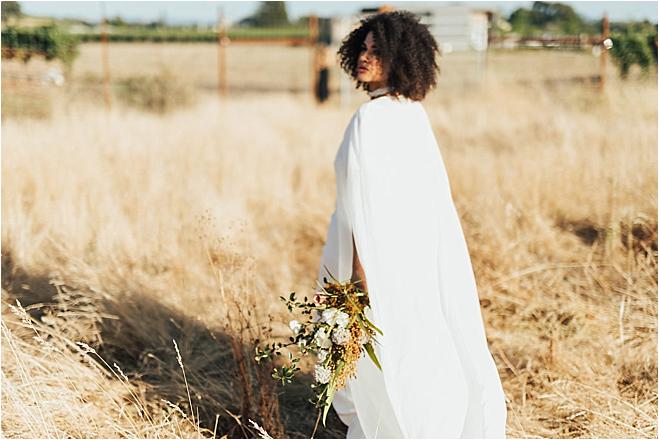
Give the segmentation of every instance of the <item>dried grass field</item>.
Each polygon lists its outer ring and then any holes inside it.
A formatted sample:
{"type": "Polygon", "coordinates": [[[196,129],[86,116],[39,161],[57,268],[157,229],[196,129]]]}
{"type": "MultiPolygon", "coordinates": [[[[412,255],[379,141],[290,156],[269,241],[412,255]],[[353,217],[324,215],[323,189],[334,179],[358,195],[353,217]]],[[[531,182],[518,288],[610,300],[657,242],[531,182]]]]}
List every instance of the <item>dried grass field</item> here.
{"type": "MultiPolygon", "coordinates": [[[[288,338],[288,313],[278,297],[296,291],[300,296],[311,293],[334,200],[333,160],[351,113],[365,97],[356,95],[352,106],[315,106],[308,96],[276,92],[231,95],[221,102],[196,75],[205,75],[210,90],[214,86],[213,59],[199,65],[182,60],[205,46],[160,46],[165,60],[182,82],[197,85],[190,104],[161,114],[140,110],[115,98],[111,112],[105,112],[99,95],[75,93],[93,67],[93,46],[84,46],[71,88],[45,92],[50,111],[22,115],[20,100],[3,85],[3,100],[14,100],[13,113],[2,117],[2,433],[4,437],[168,438],[265,436],[248,421],[253,420],[273,437],[309,438],[315,423],[308,369],[301,372],[299,383],[282,387],[270,378],[272,366],[254,366],[254,339],[288,338]]],[[[542,79],[596,73],[597,60],[588,55],[522,52],[491,54],[486,75],[478,83],[463,82],[469,69],[458,55],[446,58],[441,85],[425,103],[445,162],[475,270],[489,343],[508,398],[508,437],[657,438],[657,76],[617,81],[612,71],[604,94],[577,84],[549,84],[542,79]]],[[[133,75],[137,60],[153,57],[149,45],[137,45],[113,67],[115,78],[133,75]]],[[[326,428],[319,427],[316,438],[345,438],[345,428],[331,411],[326,428]]],[[[306,56],[280,49],[289,60],[301,59],[291,77],[308,78],[306,56]]],[[[269,71],[252,56],[243,69],[269,71]]],[[[248,87],[251,78],[234,65],[235,75],[248,87]]],[[[22,70],[43,68],[37,61],[22,70]]]]}

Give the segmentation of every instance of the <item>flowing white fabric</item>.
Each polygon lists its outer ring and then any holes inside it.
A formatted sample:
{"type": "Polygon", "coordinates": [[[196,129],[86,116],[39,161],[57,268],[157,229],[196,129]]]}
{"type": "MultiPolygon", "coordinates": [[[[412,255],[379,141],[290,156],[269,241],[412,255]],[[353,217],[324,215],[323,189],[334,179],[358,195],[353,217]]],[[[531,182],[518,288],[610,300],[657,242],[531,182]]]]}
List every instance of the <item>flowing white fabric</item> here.
{"type": "Polygon", "coordinates": [[[352,273],[352,235],[364,271],[371,304],[368,315],[383,332],[375,349],[383,370],[379,371],[367,355],[360,358],[356,376],[334,397],[333,408],[348,427],[347,438],[505,438],[506,416],[505,397],[496,366],[488,348],[470,256],[452,197],[446,170],[427,115],[420,102],[386,95],[362,104],[350,120],[334,162],[336,177],[336,207],[332,215],[318,273],[318,282],[329,276],[326,268],[339,280],[348,281],[352,273]]]}

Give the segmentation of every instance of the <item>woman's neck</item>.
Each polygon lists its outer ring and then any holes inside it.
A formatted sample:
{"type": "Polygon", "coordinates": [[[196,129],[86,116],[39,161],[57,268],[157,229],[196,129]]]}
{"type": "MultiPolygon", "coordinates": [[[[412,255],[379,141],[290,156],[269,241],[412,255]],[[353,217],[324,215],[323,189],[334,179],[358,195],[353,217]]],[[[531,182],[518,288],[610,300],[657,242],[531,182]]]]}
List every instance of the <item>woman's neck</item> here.
{"type": "Polygon", "coordinates": [[[378,88],[369,87],[368,95],[373,99],[387,94],[391,91],[391,87],[383,86],[378,88]]]}

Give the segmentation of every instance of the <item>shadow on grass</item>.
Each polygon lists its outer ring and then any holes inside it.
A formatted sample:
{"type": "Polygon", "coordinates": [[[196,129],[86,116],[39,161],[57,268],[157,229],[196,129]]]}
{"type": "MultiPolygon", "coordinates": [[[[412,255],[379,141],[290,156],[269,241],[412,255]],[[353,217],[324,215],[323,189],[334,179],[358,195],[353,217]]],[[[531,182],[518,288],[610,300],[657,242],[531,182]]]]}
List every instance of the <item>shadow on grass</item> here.
{"type": "MultiPolygon", "coordinates": [[[[173,342],[175,340],[180,351],[195,418],[212,436],[234,438],[259,438],[246,419],[253,419],[274,437],[309,438],[314,428],[317,413],[309,401],[312,397],[312,376],[298,371],[295,383],[284,386],[276,383],[270,376],[271,366],[257,365],[253,362],[254,346],[248,343],[237,343],[222,329],[210,327],[179,310],[165,304],[148,291],[124,291],[119,298],[107,298],[82,286],[66,286],[66,305],[74,309],[78,306],[87,313],[73,319],[84,321],[70,323],[73,328],[95,329],[94,343],[90,343],[110,366],[115,361],[132,383],[140,383],[143,401],[161,404],[163,399],[178,405],[186,414],[191,415],[186,386],[173,342]],[[245,358],[248,362],[236,362],[237,355],[245,358]],[[275,435],[278,425],[284,431],[275,435]],[[277,402],[273,405],[272,398],[278,396],[277,402]],[[268,368],[259,374],[258,368],[268,368]],[[250,369],[245,376],[245,365],[250,369]]],[[[57,313],[62,308],[62,296],[47,275],[29,273],[13,265],[10,254],[4,249],[2,259],[2,285],[8,294],[5,301],[15,304],[17,298],[37,321],[49,310],[57,313]]],[[[326,428],[319,423],[314,438],[345,438],[346,428],[332,409],[328,415],[326,428]]]]}

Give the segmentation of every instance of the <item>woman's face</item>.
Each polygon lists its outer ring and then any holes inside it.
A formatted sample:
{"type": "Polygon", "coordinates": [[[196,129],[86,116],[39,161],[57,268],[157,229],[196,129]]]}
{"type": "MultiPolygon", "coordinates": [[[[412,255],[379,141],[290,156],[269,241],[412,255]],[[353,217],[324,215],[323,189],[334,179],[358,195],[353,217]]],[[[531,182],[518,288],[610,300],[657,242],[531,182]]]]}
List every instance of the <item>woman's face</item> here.
{"type": "Polygon", "coordinates": [[[375,45],[372,31],[369,31],[363,43],[358,59],[357,72],[358,70],[357,79],[362,82],[368,83],[368,89],[371,91],[381,87],[386,87],[388,76],[382,64],[379,54],[378,49],[375,45]]]}

